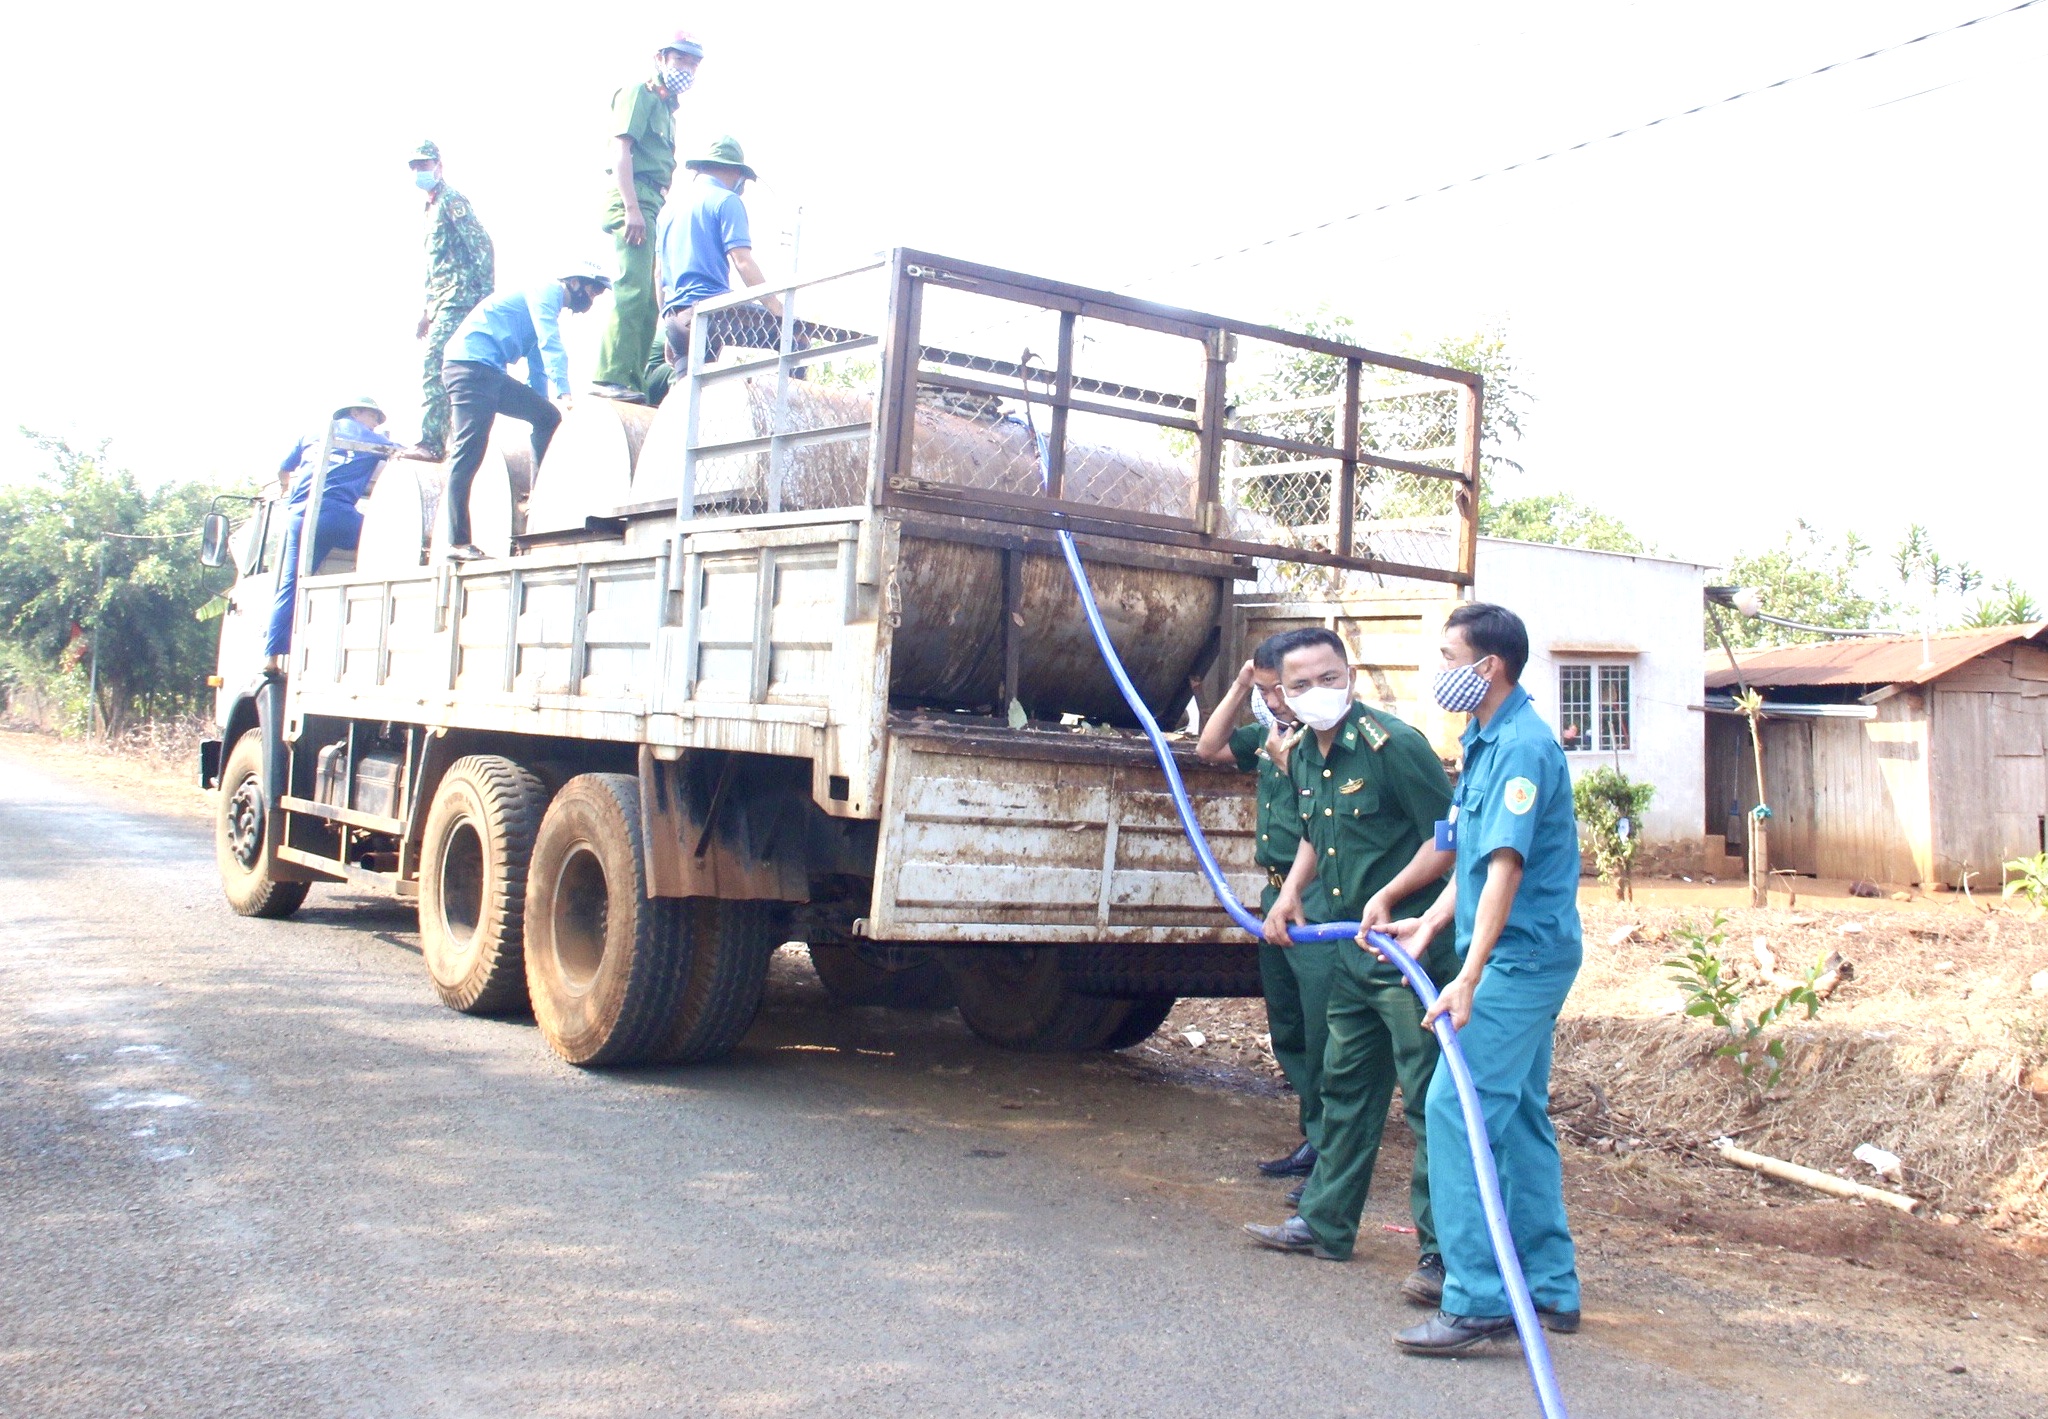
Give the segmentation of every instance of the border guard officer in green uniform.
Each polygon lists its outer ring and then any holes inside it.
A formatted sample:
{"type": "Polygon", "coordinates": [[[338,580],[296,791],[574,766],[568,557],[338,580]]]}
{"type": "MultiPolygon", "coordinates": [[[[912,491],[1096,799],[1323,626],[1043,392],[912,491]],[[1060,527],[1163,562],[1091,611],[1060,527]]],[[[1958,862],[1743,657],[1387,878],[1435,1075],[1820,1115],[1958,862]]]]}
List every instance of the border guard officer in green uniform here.
{"type": "Polygon", "coordinates": [[[439,147],[432,141],[422,141],[409,162],[415,184],[426,192],[428,270],[425,303],[415,337],[426,342],[422,387],[423,413],[418,454],[428,461],[438,462],[445,456],[450,420],[450,400],[441,376],[445,348],[463,318],[494,289],[494,247],[468,200],[444,181],[439,147]]]}
{"type": "MultiPolygon", "coordinates": [[[[1352,699],[1352,673],[1341,639],[1318,627],[1291,633],[1284,651],[1282,682],[1289,704],[1313,732],[1294,750],[1290,770],[1303,832],[1297,858],[1267,919],[1267,940],[1284,939],[1290,925],[1357,919],[1430,841],[1452,798],[1448,776],[1423,734],[1405,722],[1352,699]]],[[[1350,942],[1340,944],[1328,999],[1321,1152],[1293,1217],[1278,1227],[1246,1227],[1262,1244],[1338,1260],[1350,1257],[1369,1190],[1395,1083],[1401,1086],[1406,1118],[1416,1143],[1409,1198],[1422,1258],[1402,1293],[1435,1304],[1442,1290],[1431,1206],[1429,1151],[1423,1113],[1439,1053],[1418,999],[1393,966],[1350,942]]],[[[1419,914],[1435,901],[1442,875],[1404,889],[1401,915],[1419,914]]],[[[1447,942],[1418,952],[1433,977],[1447,980],[1455,967],[1447,942]]]]}
{"type": "MultiPolygon", "coordinates": [[[[1242,772],[1258,774],[1255,861],[1268,874],[1260,911],[1271,911],[1300,840],[1300,818],[1286,764],[1301,727],[1280,693],[1280,646],[1287,632],[1263,640],[1204,724],[1195,751],[1204,762],[1235,765],[1242,772]],[[1255,722],[1231,728],[1248,705],[1254,710],[1255,722]]],[[[1336,947],[1330,942],[1285,947],[1263,944],[1259,951],[1261,984],[1266,1001],[1272,1052],[1297,1095],[1303,1141],[1292,1153],[1259,1164],[1269,1177],[1305,1177],[1315,1162],[1322,1107],[1321,1071],[1330,970],[1336,947]]]]}
{"type": "Polygon", "coordinates": [[[691,87],[704,50],[689,33],[679,31],[660,43],[655,53],[656,69],[652,78],[618,89],[612,100],[613,187],[608,196],[602,229],[614,239],[617,259],[610,323],[600,343],[591,394],[636,403],[646,403],[642,382],[657,323],[654,228],[676,167],[674,113],[682,94],[691,87]]]}
{"type": "MultiPolygon", "coordinates": [[[[1473,715],[1463,737],[1463,764],[1453,809],[1437,836],[1361,918],[1366,927],[1381,926],[1414,950],[1453,921],[1460,966],[1429,1015],[1447,1014],[1458,1031],[1480,1098],[1514,1244],[1537,1312],[1547,1329],[1570,1334],[1580,1325],[1580,1286],[1562,1192],[1561,1160],[1547,1109],[1555,1023],[1582,961],[1582,931],[1577,905],[1580,857],[1570,773],[1561,747],[1518,681],[1528,656],[1528,631],[1519,617],[1503,607],[1474,602],[1455,609],[1447,619],[1434,695],[1444,709],[1473,715]],[[1452,885],[1417,917],[1397,897],[1439,874],[1455,854],[1452,885]]],[[[1440,1308],[1430,1319],[1393,1337],[1399,1349],[1417,1355],[1456,1355],[1514,1327],[1480,1202],[1464,1118],[1448,1070],[1436,1077],[1425,1104],[1431,1147],[1430,1181],[1445,1272],[1440,1308]]]]}

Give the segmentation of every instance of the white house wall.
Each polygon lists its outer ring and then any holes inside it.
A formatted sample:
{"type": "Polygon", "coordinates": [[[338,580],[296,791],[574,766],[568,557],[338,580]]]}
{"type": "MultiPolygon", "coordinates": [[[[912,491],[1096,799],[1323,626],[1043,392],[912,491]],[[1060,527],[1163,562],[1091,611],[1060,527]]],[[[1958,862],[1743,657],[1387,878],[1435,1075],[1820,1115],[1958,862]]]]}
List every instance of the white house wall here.
{"type": "Polygon", "coordinates": [[[1481,538],[1476,565],[1475,599],[1501,604],[1518,613],[1530,628],[1531,658],[1522,681],[1555,733],[1559,730],[1558,667],[1562,664],[1629,664],[1632,668],[1632,748],[1620,753],[1589,751],[1568,754],[1575,779],[1601,764],[1617,765],[1631,779],[1655,784],[1657,791],[1644,824],[1653,843],[1697,845],[1704,819],[1704,715],[1702,711],[1701,646],[1703,567],[1686,562],[1481,538]]]}

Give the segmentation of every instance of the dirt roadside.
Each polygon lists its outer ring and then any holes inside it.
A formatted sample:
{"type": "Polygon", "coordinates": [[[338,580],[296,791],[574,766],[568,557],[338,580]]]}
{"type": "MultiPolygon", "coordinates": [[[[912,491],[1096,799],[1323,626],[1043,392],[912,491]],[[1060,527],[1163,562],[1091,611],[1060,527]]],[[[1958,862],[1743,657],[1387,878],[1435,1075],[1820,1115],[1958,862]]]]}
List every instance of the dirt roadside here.
{"type": "MultiPolygon", "coordinates": [[[[1721,896],[1662,906],[1653,887],[1622,908],[1588,892],[1588,967],[1563,1029],[1556,1096],[1574,1214],[1588,1289],[1588,1338],[1764,1393],[1795,1414],[2048,1414],[2048,1268],[2025,1197],[2001,1214],[1972,1177],[1999,1175],[1996,1159],[1969,1177],[1907,1177],[1938,1204],[1929,1220],[1822,1198],[1707,1162],[1677,1145],[1703,1131],[1675,1101],[1690,1099],[1701,1117],[1743,1128],[1744,1085],[1702,1057],[1703,1027],[1666,1010],[1671,989],[1656,969],[1680,920],[1726,906],[1732,957],[1761,933],[1787,965],[1803,963],[1809,946],[1850,942],[1857,973],[1814,1025],[1761,1129],[1744,1129],[1744,1143],[1825,1168],[1840,1166],[1833,1139],[1862,1121],[1801,1110],[1841,1079],[1909,1095],[1916,1078],[1948,1079],[1937,1109],[2010,1063],[1992,1037],[2038,1008],[2029,977],[2048,966],[2048,941],[2005,919],[1948,903],[1822,902],[1750,917],[1721,896]],[[1600,1079],[1613,1127],[1574,1129],[1586,1080],[1600,1079]],[[1897,1037],[1917,1018],[1973,1032],[1935,1047],[1897,1037]],[[1998,1007],[1994,1021],[1977,1021],[1971,1005],[1998,1007]]],[[[1171,1198],[1227,1225],[1284,1216],[1277,1188],[1251,1176],[1246,1161],[1288,1145],[1294,1106],[1272,1071],[1258,1002],[1184,1001],[1158,1035],[1133,1051],[1049,1070],[1046,1061],[994,1054],[971,1043],[951,1018],[836,1009],[826,1002],[798,951],[786,951],[776,965],[776,1008],[748,1044],[824,1052],[908,1126],[1002,1131],[1121,1187],[1134,1203],[1171,1198]]],[[[181,766],[142,765],[34,734],[0,732],[0,760],[23,756],[152,814],[204,820],[212,807],[181,766]]],[[[1369,1209],[1357,1269],[1361,1285],[1393,1284],[1413,1259],[1390,1188],[1369,1209]]],[[[1383,1177],[1406,1173],[1406,1138],[1392,1128],[1383,1177]]],[[[2023,1078],[1992,1094],[2015,1110],[2037,1108],[2023,1078]]],[[[1270,1264],[1277,1299],[1294,1258],[1254,1256],[1270,1264]]],[[[1887,1134],[1873,1138],[1913,1162],[1927,1153],[1887,1134]]]]}

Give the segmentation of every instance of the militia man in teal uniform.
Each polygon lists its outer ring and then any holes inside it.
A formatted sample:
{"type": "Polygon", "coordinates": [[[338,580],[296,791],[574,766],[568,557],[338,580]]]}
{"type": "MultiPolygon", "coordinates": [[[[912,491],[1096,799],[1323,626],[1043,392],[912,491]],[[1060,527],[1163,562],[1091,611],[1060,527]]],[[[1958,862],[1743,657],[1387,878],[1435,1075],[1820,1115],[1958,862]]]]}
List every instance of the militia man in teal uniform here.
{"type": "Polygon", "coordinates": [[[450,422],[450,401],[441,377],[446,344],[469,312],[494,289],[494,248],[468,200],[445,182],[440,151],[434,141],[421,142],[410,162],[414,183],[426,193],[428,267],[425,303],[416,334],[426,343],[423,376],[423,416],[418,454],[436,463],[444,457],[450,422]]]}
{"type": "MultiPolygon", "coordinates": [[[[1570,773],[1561,747],[1518,680],[1528,657],[1528,631],[1519,617],[1503,607],[1471,602],[1447,618],[1434,694],[1444,709],[1473,716],[1463,736],[1463,765],[1452,807],[1438,835],[1366,909],[1361,921],[1386,930],[1413,951],[1453,924],[1459,966],[1428,1016],[1447,1015],[1456,1028],[1479,1094],[1513,1240],[1535,1306],[1546,1329],[1569,1334],[1580,1324],[1580,1286],[1562,1192],[1561,1160],[1547,1110],[1555,1023],[1582,961],[1582,932],[1577,906],[1580,858],[1570,773]],[[1425,912],[1409,916],[1404,898],[1455,862],[1452,882],[1425,912]]],[[[1440,1307],[1430,1319],[1393,1337],[1400,1350],[1417,1355],[1456,1355],[1514,1328],[1510,1307],[1482,1210],[1463,1113],[1448,1070],[1437,1072],[1426,1101],[1431,1193],[1445,1274],[1440,1307]]]]}
{"type": "MultiPolygon", "coordinates": [[[[1332,631],[1316,628],[1291,633],[1281,669],[1287,702],[1312,731],[1293,752],[1289,771],[1303,837],[1284,885],[1267,918],[1267,941],[1285,940],[1290,926],[1356,920],[1430,841],[1451,800],[1450,779],[1425,737],[1405,721],[1355,701],[1352,673],[1343,643],[1332,631]]],[[[1416,1143],[1409,1193],[1421,1256],[1402,1293],[1435,1305],[1442,1287],[1431,1205],[1429,1146],[1422,1112],[1437,1062],[1437,1045],[1424,1025],[1421,1002],[1392,965],[1348,941],[1338,944],[1328,994],[1320,1151],[1294,1216],[1279,1226],[1247,1226],[1261,1244],[1343,1261],[1354,1249],[1395,1085],[1402,1089],[1405,1116],[1416,1143]]],[[[1441,875],[1408,888],[1397,899],[1404,916],[1424,912],[1442,888],[1441,875]]],[[[1447,938],[1440,946],[1420,942],[1419,957],[1435,979],[1448,979],[1455,969],[1447,938]]]]}
{"type": "Polygon", "coordinates": [[[658,43],[653,77],[616,90],[612,100],[613,184],[607,199],[602,229],[614,238],[616,257],[610,324],[601,340],[590,393],[603,397],[644,404],[643,378],[657,323],[654,230],[676,167],[674,113],[682,94],[691,87],[704,50],[692,35],[679,31],[658,43]]]}
{"type": "MultiPolygon", "coordinates": [[[[1267,874],[1260,911],[1271,910],[1300,840],[1300,820],[1286,763],[1301,727],[1279,692],[1281,646],[1288,632],[1263,640],[1203,725],[1195,753],[1207,763],[1236,766],[1241,772],[1257,774],[1255,863],[1267,874]],[[1249,706],[1255,722],[1232,728],[1249,706]]],[[[1328,942],[1296,947],[1260,946],[1260,978],[1267,1008],[1272,1051],[1297,1096],[1303,1142],[1288,1155],[1259,1163],[1269,1177],[1304,1177],[1315,1162],[1322,1107],[1321,1072],[1329,978],[1328,961],[1334,954],[1328,942]]]]}

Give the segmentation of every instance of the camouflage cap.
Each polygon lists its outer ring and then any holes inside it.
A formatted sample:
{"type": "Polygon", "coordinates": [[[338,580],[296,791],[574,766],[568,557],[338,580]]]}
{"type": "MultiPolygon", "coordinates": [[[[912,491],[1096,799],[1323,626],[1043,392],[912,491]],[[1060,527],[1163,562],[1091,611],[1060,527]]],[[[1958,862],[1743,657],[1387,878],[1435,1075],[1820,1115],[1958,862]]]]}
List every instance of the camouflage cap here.
{"type": "Polygon", "coordinates": [[[431,140],[424,140],[418,145],[409,161],[441,161],[441,154],[437,144],[431,140]]]}

